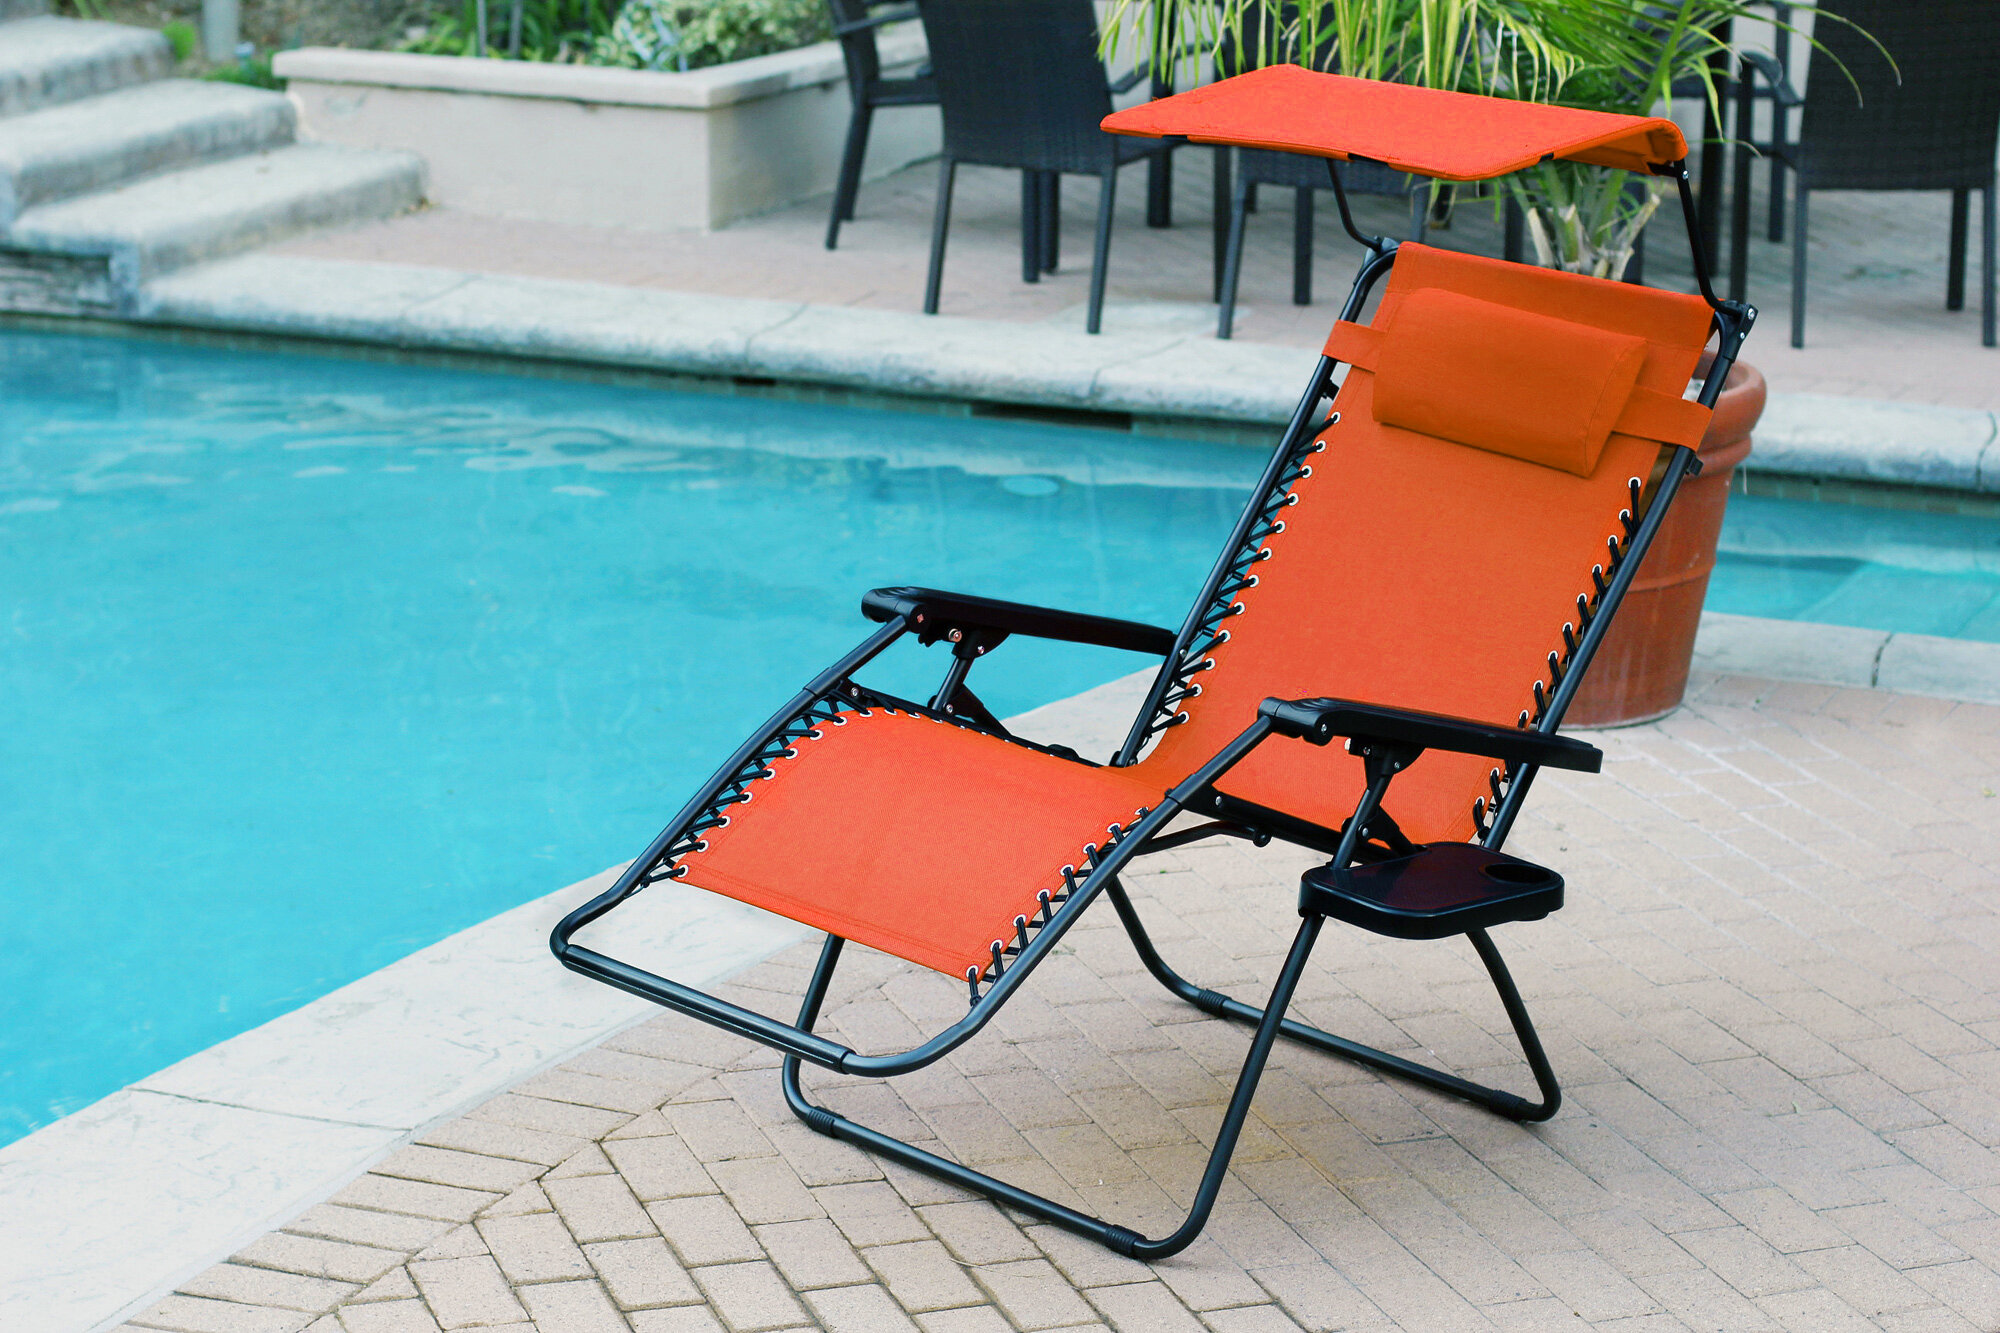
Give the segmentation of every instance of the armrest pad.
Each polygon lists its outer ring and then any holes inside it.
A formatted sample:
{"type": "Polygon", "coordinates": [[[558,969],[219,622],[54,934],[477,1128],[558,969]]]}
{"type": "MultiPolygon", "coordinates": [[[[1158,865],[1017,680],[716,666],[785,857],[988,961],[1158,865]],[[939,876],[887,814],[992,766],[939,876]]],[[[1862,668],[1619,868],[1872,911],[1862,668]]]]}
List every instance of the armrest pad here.
{"type": "Polygon", "coordinates": [[[1278,733],[1325,746],[1334,736],[1385,740],[1425,748],[1480,755],[1502,760],[1590,772],[1600,772],[1603,754],[1597,748],[1572,738],[1443,715],[1326,698],[1291,700],[1267,698],[1258,709],[1278,733]]]}
{"type": "Polygon", "coordinates": [[[1141,623],[1043,608],[999,600],[913,587],[893,587],[873,590],[862,598],[863,615],[881,623],[901,615],[922,640],[927,643],[946,636],[951,629],[996,631],[1167,656],[1178,638],[1173,631],[1141,623]]]}

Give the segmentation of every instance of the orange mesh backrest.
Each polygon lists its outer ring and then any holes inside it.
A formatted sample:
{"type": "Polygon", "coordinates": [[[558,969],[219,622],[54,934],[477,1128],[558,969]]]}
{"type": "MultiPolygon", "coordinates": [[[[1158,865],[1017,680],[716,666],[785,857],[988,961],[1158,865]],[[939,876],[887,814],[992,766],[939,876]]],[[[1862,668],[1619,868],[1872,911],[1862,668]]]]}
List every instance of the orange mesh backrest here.
{"type": "MultiPolygon", "coordinates": [[[[1256,566],[1256,585],[1242,590],[1184,714],[1138,767],[1168,781],[1195,768],[1250,722],[1264,697],[1333,696],[1511,724],[1535,707],[1534,684],[1552,681],[1547,657],[1565,651],[1564,625],[1577,626],[1577,596],[1592,592],[1591,568],[1608,563],[1607,540],[1622,531],[1618,514],[1630,505],[1629,478],[1647,478],[1661,446],[1654,440],[1612,432],[1586,475],[1512,456],[1492,437],[1460,443],[1378,420],[1375,373],[1351,368],[1336,401],[1337,413],[1256,566]]],[[[1454,341],[1495,337],[1532,344],[1540,389],[1565,432],[1586,429],[1595,399],[1560,380],[1575,376],[1578,341],[1600,347],[1598,375],[1619,375],[1622,339],[1641,340],[1637,386],[1677,400],[1709,335],[1710,312],[1701,299],[1404,244],[1374,322],[1384,360],[1397,366],[1400,309],[1416,294],[1436,292],[1532,313],[1542,319],[1440,331],[1432,297],[1418,297],[1416,327],[1441,359],[1454,341]]],[[[1344,821],[1361,789],[1360,764],[1337,748],[1270,741],[1218,784],[1228,794],[1333,828],[1344,821]]],[[[1489,790],[1490,759],[1432,751],[1396,780],[1385,807],[1414,841],[1462,840],[1474,836],[1473,802],[1489,790]]],[[[1461,436],[1479,436],[1489,406],[1502,434],[1532,426],[1535,395],[1495,402],[1493,385],[1440,360],[1426,384],[1400,383],[1399,419],[1427,418],[1461,436]]]]}

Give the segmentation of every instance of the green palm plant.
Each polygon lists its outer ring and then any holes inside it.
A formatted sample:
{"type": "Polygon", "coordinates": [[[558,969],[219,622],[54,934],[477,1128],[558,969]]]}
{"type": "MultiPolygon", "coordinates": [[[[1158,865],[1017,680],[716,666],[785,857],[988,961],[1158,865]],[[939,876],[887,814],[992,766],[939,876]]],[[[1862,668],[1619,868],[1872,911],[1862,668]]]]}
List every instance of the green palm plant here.
{"type": "MultiPolygon", "coordinates": [[[[1170,67],[1178,53],[1201,52],[1240,70],[1281,62],[1430,87],[1639,115],[1662,115],[1675,89],[1694,89],[1720,116],[1719,76],[1729,51],[1720,33],[1732,19],[1772,20],[1747,0],[1284,0],[1280,10],[1269,0],[1114,0],[1103,30],[1108,54],[1131,48],[1160,68],[1170,67]]],[[[1639,236],[1669,188],[1662,180],[1573,163],[1549,162],[1503,179],[1499,199],[1513,199],[1524,211],[1538,260],[1546,266],[1607,277],[1622,274],[1639,236]]]]}

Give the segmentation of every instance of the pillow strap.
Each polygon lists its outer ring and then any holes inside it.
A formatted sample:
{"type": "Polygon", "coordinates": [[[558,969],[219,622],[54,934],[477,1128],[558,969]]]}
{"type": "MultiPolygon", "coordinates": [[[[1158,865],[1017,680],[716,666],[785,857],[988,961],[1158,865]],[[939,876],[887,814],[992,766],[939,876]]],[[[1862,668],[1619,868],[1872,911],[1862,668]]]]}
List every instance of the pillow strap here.
{"type": "MultiPolygon", "coordinates": [[[[1711,410],[1694,401],[1642,386],[1635,388],[1613,426],[1614,433],[1698,449],[1712,415],[1711,410]]],[[[1337,320],[1323,349],[1326,356],[1357,369],[1373,372],[1378,362],[1383,333],[1379,328],[1337,320]]]]}

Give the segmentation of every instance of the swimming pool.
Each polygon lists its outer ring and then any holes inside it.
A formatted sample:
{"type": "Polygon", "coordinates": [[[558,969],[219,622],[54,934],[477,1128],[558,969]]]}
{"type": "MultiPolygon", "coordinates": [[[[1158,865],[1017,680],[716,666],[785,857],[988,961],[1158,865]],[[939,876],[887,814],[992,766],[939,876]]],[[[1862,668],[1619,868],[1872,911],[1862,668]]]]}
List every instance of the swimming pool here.
{"type": "MultiPolygon", "coordinates": [[[[13,944],[0,957],[0,1142],[456,931],[631,856],[768,709],[868,630],[857,603],[868,587],[909,581],[1176,624],[1261,464],[1255,451],[1069,428],[88,337],[0,334],[0,894],[13,944]]],[[[1013,641],[971,683],[1004,716],[1144,666],[1130,654],[1013,641]]],[[[882,678],[888,688],[924,690],[943,659],[914,652],[882,678]]]]}

